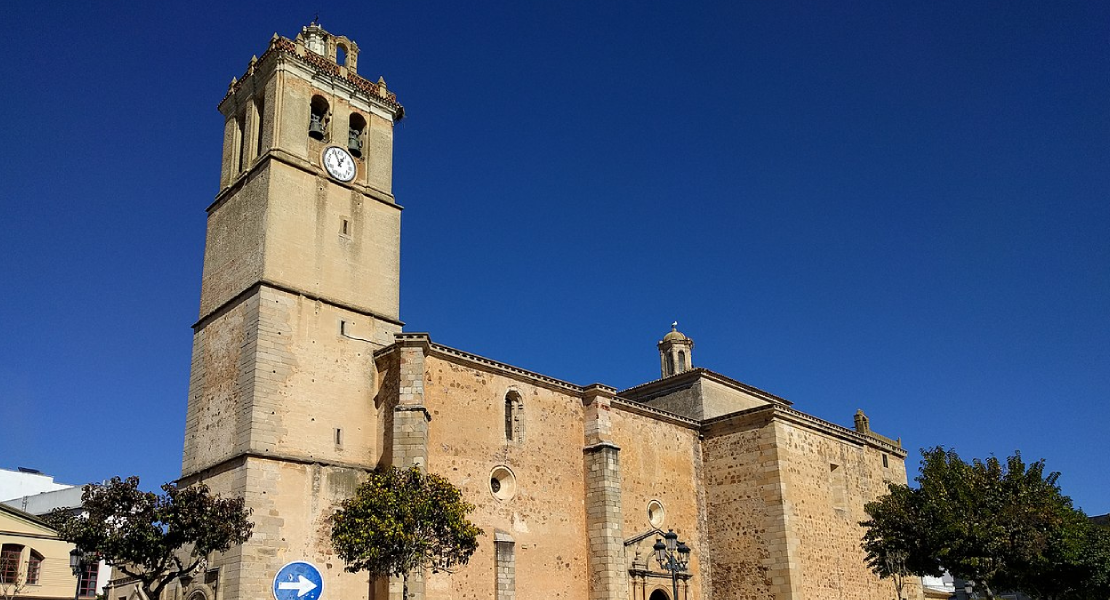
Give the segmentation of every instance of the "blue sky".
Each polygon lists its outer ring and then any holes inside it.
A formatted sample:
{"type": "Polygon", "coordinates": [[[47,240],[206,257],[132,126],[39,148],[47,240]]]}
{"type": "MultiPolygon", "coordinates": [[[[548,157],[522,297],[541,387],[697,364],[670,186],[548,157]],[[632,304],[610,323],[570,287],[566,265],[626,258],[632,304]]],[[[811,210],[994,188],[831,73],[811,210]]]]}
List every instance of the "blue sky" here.
{"type": "Polygon", "coordinates": [[[291,37],[319,11],[321,25],[360,43],[360,74],[385,78],[408,112],[396,131],[395,192],[403,207],[402,314],[408,331],[429,331],[433,340],[570,381],[628,387],[659,376],[655,344],[674,319],[695,341],[694,362],[790,399],[802,410],[846,426],[861,407],[877,431],[903,439],[913,475],[918,448],[945,444],[967,457],[1021,453],[1062,472],[1062,488],[1088,513],[1108,513],[1110,382],[1110,7],[1107,3],[901,2],[327,3],[101,5],[4,2],[0,96],[9,108],[0,166],[0,277],[0,467],[32,466],[73,484],[135,473],[151,486],[179,475],[193,321],[197,318],[205,209],[217,191],[223,120],[214,106],[274,32],[291,37]]]}

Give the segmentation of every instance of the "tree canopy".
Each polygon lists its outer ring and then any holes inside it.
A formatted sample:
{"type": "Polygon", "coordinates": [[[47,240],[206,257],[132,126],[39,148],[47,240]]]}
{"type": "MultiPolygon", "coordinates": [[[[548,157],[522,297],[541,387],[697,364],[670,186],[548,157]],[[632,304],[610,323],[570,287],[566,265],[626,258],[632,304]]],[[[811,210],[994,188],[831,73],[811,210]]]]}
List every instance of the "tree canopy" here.
{"type": "Polygon", "coordinates": [[[918,489],[892,483],[888,494],[864,507],[870,518],[860,524],[867,528],[862,542],[870,568],[884,578],[902,574],[938,575],[945,570],[962,579],[974,581],[977,591],[991,599],[1000,590],[1022,591],[1047,599],[1105,599],[1110,571],[1110,553],[1105,529],[1090,523],[1082,512],[1075,509],[1056,483],[1060,473],[1045,473],[1044,460],[1026,464],[1017,452],[1003,462],[993,457],[966,463],[953,451],[939,447],[923,451],[921,474],[916,478],[918,489]],[[900,565],[900,573],[890,565],[900,565]]]}
{"type": "Polygon", "coordinates": [[[65,540],[75,544],[78,550],[97,557],[127,575],[137,579],[148,599],[157,600],[166,586],[175,579],[191,573],[211,552],[224,551],[249,539],[253,525],[249,520],[250,510],[245,508],[243,499],[214,497],[203,484],[180,488],[170,482],[161,487],[163,494],[140,491],[138,477],[123,479],[115,477],[105,484],[85,486],[82,497],[84,515],[75,515],[65,510],[56,510],[45,517],[65,540]]]}
{"type": "Polygon", "coordinates": [[[443,477],[414,468],[404,470],[395,468],[377,469],[358,487],[354,496],[342,502],[336,513],[331,517],[333,546],[349,572],[367,571],[372,578],[384,576],[404,575],[417,569],[450,572],[456,565],[465,565],[478,546],[477,538],[484,533],[467,519],[467,515],[475,507],[463,500],[461,492],[443,477]]]}

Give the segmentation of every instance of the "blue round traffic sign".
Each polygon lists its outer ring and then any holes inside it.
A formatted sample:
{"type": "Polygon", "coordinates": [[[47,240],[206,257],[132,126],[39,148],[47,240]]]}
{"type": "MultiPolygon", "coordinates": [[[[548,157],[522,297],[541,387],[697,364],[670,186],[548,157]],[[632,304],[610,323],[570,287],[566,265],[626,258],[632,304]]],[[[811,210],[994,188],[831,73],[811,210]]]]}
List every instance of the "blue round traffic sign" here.
{"type": "Polygon", "coordinates": [[[319,570],[312,564],[302,561],[295,561],[287,564],[280,569],[274,578],[273,587],[273,593],[276,600],[318,600],[322,596],[323,588],[322,577],[319,570]]]}

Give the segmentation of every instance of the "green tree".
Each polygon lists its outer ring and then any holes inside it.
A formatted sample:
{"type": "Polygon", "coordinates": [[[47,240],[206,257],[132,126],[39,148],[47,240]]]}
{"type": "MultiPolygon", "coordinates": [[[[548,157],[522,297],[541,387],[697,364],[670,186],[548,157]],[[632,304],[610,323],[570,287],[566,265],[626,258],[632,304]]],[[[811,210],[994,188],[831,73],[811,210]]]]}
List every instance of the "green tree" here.
{"type": "Polygon", "coordinates": [[[861,523],[867,530],[864,536],[863,547],[866,553],[866,562],[871,569],[882,578],[890,578],[895,588],[897,598],[902,599],[905,577],[912,575],[940,575],[942,571],[935,552],[923,546],[928,542],[919,535],[928,519],[922,504],[923,496],[907,486],[891,484],[889,493],[866,507],[870,520],[861,523]]]}
{"type": "Polygon", "coordinates": [[[990,599],[1001,589],[1031,589],[1035,574],[1057,573],[1060,586],[1067,577],[1069,589],[1081,589],[1090,577],[1090,571],[1075,567],[1081,552],[1080,533],[1086,521],[1057,486],[1058,473],[1045,473],[1043,460],[1027,465],[1017,452],[1003,463],[996,458],[965,462],[953,451],[938,447],[924,451],[918,489],[900,485],[890,485],[890,493],[865,507],[870,519],[861,523],[866,528],[863,543],[869,566],[883,578],[894,575],[883,565],[892,557],[903,556],[907,572],[916,575],[936,575],[942,568],[960,578],[975,581],[977,590],[990,599]]]}
{"type": "Polygon", "coordinates": [[[460,491],[444,478],[413,467],[407,470],[395,468],[377,469],[358,487],[354,496],[342,502],[338,510],[331,518],[333,546],[349,572],[367,571],[372,580],[380,577],[401,575],[427,568],[435,572],[450,572],[456,565],[465,565],[478,546],[477,539],[483,532],[466,518],[474,506],[464,501],[460,491]]]}
{"type": "Polygon", "coordinates": [[[1034,597],[1044,600],[1105,600],[1110,597],[1110,530],[1092,523],[1076,510],[1074,516],[1057,531],[1052,543],[1046,553],[1024,569],[1019,575],[1016,588],[1034,597]]]}
{"type": "Polygon", "coordinates": [[[147,599],[158,600],[167,585],[181,576],[190,574],[212,552],[224,551],[249,539],[253,525],[249,520],[250,510],[245,508],[243,499],[225,499],[210,494],[208,488],[202,484],[181,488],[170,482],[162,486],[162,494],[140,491],[138,477],[115,478],[103,485],[89,485],[84,488],[82,498],[84,514],[76,516],[65,510],[57,510],[47,515],[46,520],[58,531],[61,538],[75,544],[78,550],[97,557],[125,574],[138,580],[147,599]]]}

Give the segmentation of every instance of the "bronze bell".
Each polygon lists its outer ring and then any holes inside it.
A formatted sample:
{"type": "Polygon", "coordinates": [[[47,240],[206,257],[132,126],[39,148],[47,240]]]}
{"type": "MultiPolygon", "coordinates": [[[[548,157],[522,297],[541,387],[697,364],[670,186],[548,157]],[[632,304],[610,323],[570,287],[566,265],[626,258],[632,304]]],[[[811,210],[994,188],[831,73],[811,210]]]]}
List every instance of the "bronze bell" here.
{"type": "Polygon", "coordinates": [[[361,149],[363,145],[361,137],[361,130],[351,127],[349,131],[348,149],[353,156],[361,158],[361,149]]]}
{"type": "Polygon", "coordinates": [[[312,112],[310,119],[309,132],[309,136],[316,140],[320,140],[324,139],[325,133],[325,127],[323,121],[322,116],[312,112]]]}

